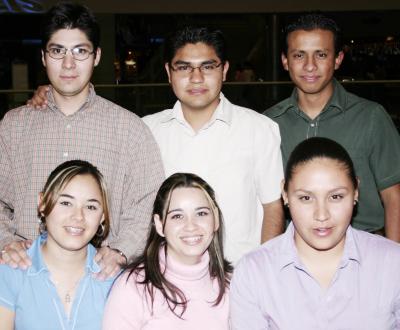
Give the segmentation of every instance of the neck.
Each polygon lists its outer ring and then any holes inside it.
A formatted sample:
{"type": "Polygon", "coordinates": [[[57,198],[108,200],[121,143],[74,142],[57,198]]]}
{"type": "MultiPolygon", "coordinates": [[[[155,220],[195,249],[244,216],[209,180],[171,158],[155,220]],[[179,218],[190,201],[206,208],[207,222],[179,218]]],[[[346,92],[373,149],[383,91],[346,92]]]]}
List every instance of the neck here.
{"type": "Polygon", "coordinates": [[[318,282],[323,289],[327,289],[330,285],[333,278],[338,268],[340,262],[343,256],[344,250],[345,238],[334,247],[328,250],[317,250],[311,247],[303,241],[298,239],[296,241],[296,234],[295,236],[295,244],[297,248],[298,254],[300,259],[307,269],[311,274],[318,282]]]}
{"type": "Polygon", "coordinates": [[[66,251],[62,249],[47,241],[42,246],[42,252],[44,260],[50,272],[54,275],[59,274],[63,274],[63,277],[71,274],[75,274],[80,271],[84,270],[86,264],[87,252],[87,247],[83,249],[76,251],[66,251]]]}
{"type": "Polygon", "coordinates": [[[298,105],[301,110],[305,113],[312,119],[315,119],[321,112],[329,101],[333,94],[333,82],[330,82],[328,86],[327,86],[321,91],[317,93],[305,93],[298,88],[297,87],[298,97],[298,105]]]}
{"type": "Polygon", "coordinates": [[[193,129],[196,133],[210,120],[219,104],[220,100],[218,99],[208,106],[204,108],[198,108],[188,107],[182,104],[182,109],[183,115],[185,119],[193,129]]]}
{"type": "Polygon", "coordinates": [[[63,113],[67,116],[71,115],[78,111],[86,101],[88,97],[89,93],[89,86],[86,87],[86,88],[77,94],[73,95],[68,95],[62,94],[57,91],[53,88],[54,94],[54,99],[57,106],[60,110],[63,113]]]}

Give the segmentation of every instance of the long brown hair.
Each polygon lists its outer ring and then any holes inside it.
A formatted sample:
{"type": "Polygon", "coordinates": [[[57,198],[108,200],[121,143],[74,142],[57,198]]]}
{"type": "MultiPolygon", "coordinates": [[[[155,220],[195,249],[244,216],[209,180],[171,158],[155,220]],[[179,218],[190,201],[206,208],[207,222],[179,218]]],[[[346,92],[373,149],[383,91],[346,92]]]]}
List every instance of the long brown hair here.
{"type": "MultiPolygon", "coordinates": [[[[164,181],[159,190],[155,200],[152,214],[160,217],[164,227],[166,221],[167,213],[169,208],[172,192],[178,188],[196,188],[202,190],[210,204],[214,217],[219,220],[219,227],[214,234],[213,238],[208,248],[208,252],[210,257],[209,266],[210,277],[217,280],[219,285],[219,293],[212,306],[217,306],[223,298],[230,281],[230,276],[233,269],[230,263],[224,259],[223,248],[223,220],[221,211],[215,199],[215,194],[212,188],[202,179],[195,174],[187,173],[177,173],[172,175],[164,181]]],[[[137,275],[137,284],[142,284],[150,297],[150,305],[152,310],[153,306],[156,290],[160,291],[164,297],[167,303],[169,308],[177,317],[182,318],[187,306],[187,300],[183,292],[164,277],[165,269],[160,268],[159,251],[164,245],[166,257],[168,252],[165,238],[159,235],[156,230],[152,220],[151,226],[143,254],[136,258],[127,268],[129,272],[128,279],[133,273],[137,275]],[[181,312],[176,311],[178,306],[181,312]]]]}

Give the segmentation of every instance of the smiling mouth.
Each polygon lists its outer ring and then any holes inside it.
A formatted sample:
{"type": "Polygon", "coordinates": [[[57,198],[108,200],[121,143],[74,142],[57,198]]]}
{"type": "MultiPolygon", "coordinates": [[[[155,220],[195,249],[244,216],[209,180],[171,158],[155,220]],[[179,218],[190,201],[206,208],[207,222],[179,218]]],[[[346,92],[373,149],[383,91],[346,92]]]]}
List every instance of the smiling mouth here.
{"type": "Polygon", "coordinates": [[[181,239],[185,244],[190,245],[196,245],[200,242],[202,241],[203,236],[201,235],[197,235],[195,236],[189,236],[181,237],[181,239]]]}
{"type": "Polygon", "coordinates": [[[306,81],[307,82],[314,82],[318,80],[319,76],[302,76],[302,79],[306,81]]]}
{"type": "Polygon", "coordinates": [[[79,227],[68,226],[64,227],[66,231],[70,234],[75,235],[79,235],[83,233],[84,231],[84,229],[80,227],[79,227]]]}

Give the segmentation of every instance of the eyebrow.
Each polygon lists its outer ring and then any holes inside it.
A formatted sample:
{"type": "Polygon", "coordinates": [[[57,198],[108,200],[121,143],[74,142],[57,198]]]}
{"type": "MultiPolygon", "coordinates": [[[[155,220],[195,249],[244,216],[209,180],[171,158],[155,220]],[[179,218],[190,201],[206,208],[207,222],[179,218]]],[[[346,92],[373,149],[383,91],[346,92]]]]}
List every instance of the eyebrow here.
{"type": "MultiPolygon", "coordinates": [[[[178,209],[173,209],[168,211],[167,214],[167,215],[173,212],[177,212],[181,211],[182,213],[183,209],[181,208],[176,208],[178,209]]],[[[206,209],[210,211],[211,209],[210,207],[206,206],[201,206],[194,209],[197,211],[202,209],[206,209]]]]}
{"type": "MultiPolygon", "coordinates": [[[[173,64],[178,65],[193,65],[194,63],[181,60],[178,60],[173,63],[173,64]]],[[[198,64],[201,65],[217,63],[217,60],[210,59],[210,60],[203,61],[198,64]]]]}
{"type": "MultiPolygon", "coordinates": [[[[343,186],[342,186],[340,187],[339,187],[332,189],[328,191],[329,193],[334,192],[338,190],[344,190],[348,191],[348,188],[343,186]]],[[[314,192],[304,189],[300,189],[302,188],[294,190],[294,192],[303,192],[312,194],[314,192]]]]}
{"type": "MultiPolygon", "coordinates": [[[[51,47],[64,48],[68,48],[63,45],[55,43],[49,43],[47,47],[51,47]]],[[[70,48],[76,48],[85,46],[86,47],[90,48],[92,46],[88,43],[83,43],[75,45],[72,47],[70,48]]]]}
{"type": "MultiPolygon", "coordinates": [[[[60,194],[59,197],[62,197],[71,199],[75,199],[75,197],[71,195],[67,194],[60,194]]],[[[94,198],[90,199],[88,199],[87,202],[95,202],[99,204],[101,204],[100,201],[94,198]]]]}

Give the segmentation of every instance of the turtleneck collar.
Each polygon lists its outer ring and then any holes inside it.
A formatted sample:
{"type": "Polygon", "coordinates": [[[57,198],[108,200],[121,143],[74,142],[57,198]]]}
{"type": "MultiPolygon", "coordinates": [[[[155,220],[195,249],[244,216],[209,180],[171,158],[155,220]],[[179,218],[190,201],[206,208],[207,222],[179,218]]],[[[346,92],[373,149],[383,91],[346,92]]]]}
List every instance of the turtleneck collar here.
{"type": "Polygon", "coordinates": [[[165,259],[165,246],[160,249],[159,255],[161,270],[166,266],[166,270],[165,275],[168,278],[174,278],[179,280],[188,281],[197,281],[209,275],[209,255],[208,250],[203,254],[199,263],[192,265],[187,265],[180,262],[169,255],[165,259]]]}

